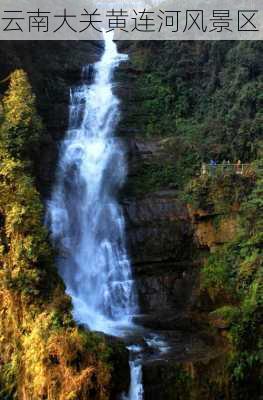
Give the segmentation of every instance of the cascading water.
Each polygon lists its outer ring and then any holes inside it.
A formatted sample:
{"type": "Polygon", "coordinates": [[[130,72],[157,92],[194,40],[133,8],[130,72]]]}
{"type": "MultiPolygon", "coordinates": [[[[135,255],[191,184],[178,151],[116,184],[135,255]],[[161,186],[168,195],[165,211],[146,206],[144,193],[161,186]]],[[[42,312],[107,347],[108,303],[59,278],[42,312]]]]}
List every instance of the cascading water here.
{"type": "Polygon", "coordinates": [[[95,82],[89,86],[85,82],[71,93],[70,124],[66,139],[62,144],[56,185],[48,207],[51,231],[53,239],[60,247],[59,269],[73,302],[75,319],[79,322],[86,324],[93,330],[111,331],[116,323],[129,323],[130,317],[137,312],[136,294],[132,277],[130,264],[125,245],[124,220],[121,209],[116,200],[116,194],[126,175],[123,150],[119,140],[113,134],[119,117],[118,100],[112,90],[112,73],[121,61],[127,60],[127,56],[118,53],[110,32],[105,37],[105,51],[100,61],[95,64],[95,82]]]}
{"type": "Polygon", "coordinates": [[[129,362],[131,374],[130,375],[131,381],[128,396],[124,395],[123,395],[121,400],[143,400],[143,395],[144,393],[142,381],[142,362],[140,354],[141,354],[142,350],[141,346],[136,345],[132,345],[127,348],[130,350],[130,360],[129,362]]]}
{"type": "MultiPolygon", "coordinates": [[[[60,252],[58,260],[58,268],[73,302],[73,313],[76,320],[86,325],[92,330],[97,330],[119,336],[123,334],[121,330],[132,326],[132,318],[138,311],[135,288],[125,244],[125,228],[122,210],[117,201],[117,193],[125,178],[126,172],[123,149],[119,140],[113,135],[119,118],[119,101],[113,93],[112,75],[115,68],[128,57],[118,53],[111,32],[104,35],[105,48],[101,59],[95,66],[94,84],[89,85],[87,81],[88,67],[84,68],[82,85],[71,92],[71,99],[69,128],[66,138],[62,144],[56,182],[51,199],[48,204],[47,218],[52,237],[60,252]]],[[[131,386],[129,396],[130,400],[142,400],[141,366],[138,360],[131,360],[131,386]]]]}

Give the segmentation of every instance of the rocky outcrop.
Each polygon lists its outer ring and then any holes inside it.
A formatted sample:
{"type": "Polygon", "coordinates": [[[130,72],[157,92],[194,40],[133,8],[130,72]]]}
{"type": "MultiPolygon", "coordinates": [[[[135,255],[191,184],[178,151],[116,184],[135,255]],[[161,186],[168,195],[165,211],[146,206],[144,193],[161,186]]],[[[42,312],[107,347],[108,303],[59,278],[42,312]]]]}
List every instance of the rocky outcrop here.
{"type": "Polygon", "coordinates": [[[210,212],[203,210],[199,209],[195,210],[190,206],[188,208],[194,230],[195,240],[197,244],[200,249],[205,248],[209,249],[212,252],[219,246],[229,242],[234,239],[238,226],[238,209],[237,209],[229,214],[216,215],[210,212]]]}

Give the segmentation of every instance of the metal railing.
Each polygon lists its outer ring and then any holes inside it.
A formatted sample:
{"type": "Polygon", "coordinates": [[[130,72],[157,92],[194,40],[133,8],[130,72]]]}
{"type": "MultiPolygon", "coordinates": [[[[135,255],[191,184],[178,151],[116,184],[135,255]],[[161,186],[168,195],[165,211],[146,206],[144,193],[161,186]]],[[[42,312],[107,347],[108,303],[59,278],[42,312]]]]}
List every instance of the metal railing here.
{"type": "Polygon", "coordinates": [[[211,176],[221,174],[223,175],[228,174],[236,174],[251,177],[255,175],[255,173],[254,169],[251,164],[234,163],[236,164],[227,163],[211,164],[203,163],[201,167],[201,176],[205,176],[207,175],[211,176]]]}

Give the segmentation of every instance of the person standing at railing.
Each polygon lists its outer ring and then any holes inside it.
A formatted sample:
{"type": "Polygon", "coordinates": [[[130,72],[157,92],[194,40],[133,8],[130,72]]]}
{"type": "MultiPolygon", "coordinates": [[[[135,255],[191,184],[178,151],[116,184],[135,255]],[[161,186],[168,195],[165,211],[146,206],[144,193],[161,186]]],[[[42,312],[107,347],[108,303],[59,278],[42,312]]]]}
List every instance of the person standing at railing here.
{"type": "Polygon", "coordinates": [[[210,170],[212,175],[216,174],[215,173],[216,168],[217,164],[217,162],[215,160],[211,159],[210,162],[210,168],[211,166],[210,170]]]}
{"type": "Polygon", "coordinates": [[[236,173],[238,174],[242,174],[242,167],[241,160],[238,160],[236,166],[236,173]]]}
{"type": "Polygon", "coordinates": [[[207,167],[206,163],[203,162],[201,166],[201,175],[203,176],[207,175],[208,171],[207,172],[207,167]]]}

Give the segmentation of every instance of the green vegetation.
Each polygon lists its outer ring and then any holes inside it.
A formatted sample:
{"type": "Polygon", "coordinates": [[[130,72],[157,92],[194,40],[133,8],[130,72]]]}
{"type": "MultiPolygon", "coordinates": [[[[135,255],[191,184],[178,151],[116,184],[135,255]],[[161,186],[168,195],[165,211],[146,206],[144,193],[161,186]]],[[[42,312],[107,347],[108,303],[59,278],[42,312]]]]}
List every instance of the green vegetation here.
{"type": "Polygon", "coordinates": [[[71,303],[53,264],[53,252],[48,241],[47,231],[43,226],[43,207],[31,172],[33,167],[31,157],[37,151],[42,129],[42,124],[36,110],[35,99],[24,70],[17,70],[11,76],[10,86],[3,100],[3,111],[0,129],[0,288],[0,364],[0,398],[7,400],[23,398],[40,399],[87,399],[95,392],[95,399],[107,399],[109,395],[111,371],[110,361],[111,351],[104,339],[76,327],[71,317],[71,303]]]}
{"type": "Polygon", "coordinates": [[[42,129],[42,123],[37,113],[35,104],[36,100],[29,83],[24,74],[20,69],[12,74],[8,92],[3,101],[5,117],[1,129],[1,147],[13,158],[23,160],[30,160],[32,154],[36,151],[40,137],[40,133],[42,129]]]}
{"type": "Polygon", "coordinates": [[[145,74],[139,81],[140,95],[144,100],[143,105],[144,109],[147,114],[147,122],[144,133],[146,136],[157,135],[163,132],[167,136],[173,133],[175,125],[175,108],[173,107],[175,102],[175,95],[171,87],[167,83],[163,82],[161,77],[156,74],[145,74]]]}
{"type": "Polygon", "coordinates": [[[259,159],[252,165],[256,176],[248,177],[235,174],[207,176],[194,179],[188,184],[186,198],[192,209],[205,217],[204,222],[199,222],[206,224],[207,216],[217,220],[214,230],[218,230],[222,219],[229,222],[233,212],[238,221],[238,229],[234,239],[221,246],[208,255],[201,269],[200,282],[201,294],[199,308],[206,316],[210,324],[210,332],[216,333],[217,326],[220,332],[224,332],[223,339],[221,343],[222,354],[208,362],[195,362],[187,367],[187,363],[178,367],[178,371],[168,387],[171,392],[167,393],[167,398],[184,400],[215,399],[248,400],[260,398],[261,390],[261,380],[263,369],[263,330],[262,326],[263,314],[263,187],[263,165],[259,147],[259,159]]]}
{"type": "Polygon", "coordinates": [[[219,170],[219,173],[213,176],[206,175],[191,180],[188,184],[185,190],[185,200],[196,209],[200,208],[214,214],[225,214],[230,213],[233,209],[237,209],[242,202],[247,198],[253,188],[254,182],[253,177],[248,177],[236,174],[237,173],[227,174],[222,174],[219,170]]]}
{"type": "Polygon", "coordinates": [[[145,193],[153,192],[161,189],[171,185],[176,182],[176,178],[175,167],[169,161],[165,161],[160,164],[156,162],[151,164],[143,163],[141,166],[140,171],[134,178],[129,186],[129,193],[139,195],[145,193]]]}
{"type": "MultiPolygon", "coordinates": [[[[167,138],[166,154],[171,163],[171,168],[175,166],[176,170],[170,182],[176,181],[180,190],[199,172],[202,161],[208,161],[212,158],[219,161],[228,160],[235,162],[239,159],[243,162],[252,162],[257,156],[257,150],[262,130],[263,117],[262,110],[263,75],[262,42],[164,42],[158,43],[140,42],[132,44],[131,57],[131,64],[134,69],[143,73],[138,74],[133,84],[134,96],[136,100],[129,106],[122,123],[137,132],[139,127],[138,137],[141,136],[149,140],[157,138],[167,138]],[[174,142],[176,146],[169,145],[174,142]],[[136,114],[136,119],[132,118],[136,114]]],[[[151,172],[152,168],[148,165],[148,176],[152,181],[151,172]]],[[[149,189],[146,183],[144,193],[149,189]]]]}
{"type": "Polygon", "coordinates": [[[262,232],[263,224],[263,186],[262,159],[256,163],[257,175],[256,183],[247,200],[242,203],[240,218],[240,229],[235,239],[218,250],[209,257],[203,268],[201,276],[201,286],[208,293],[214,304],[213,316],[225,319],[229,325],[228,338],[232,347],[230,355],[229,370],[233,386],[233,398],[244,399],[259,398],[260,388],[260,379],[263,369],[263,344],[262,340],[263,298],[263,236],[262,232]]]}

